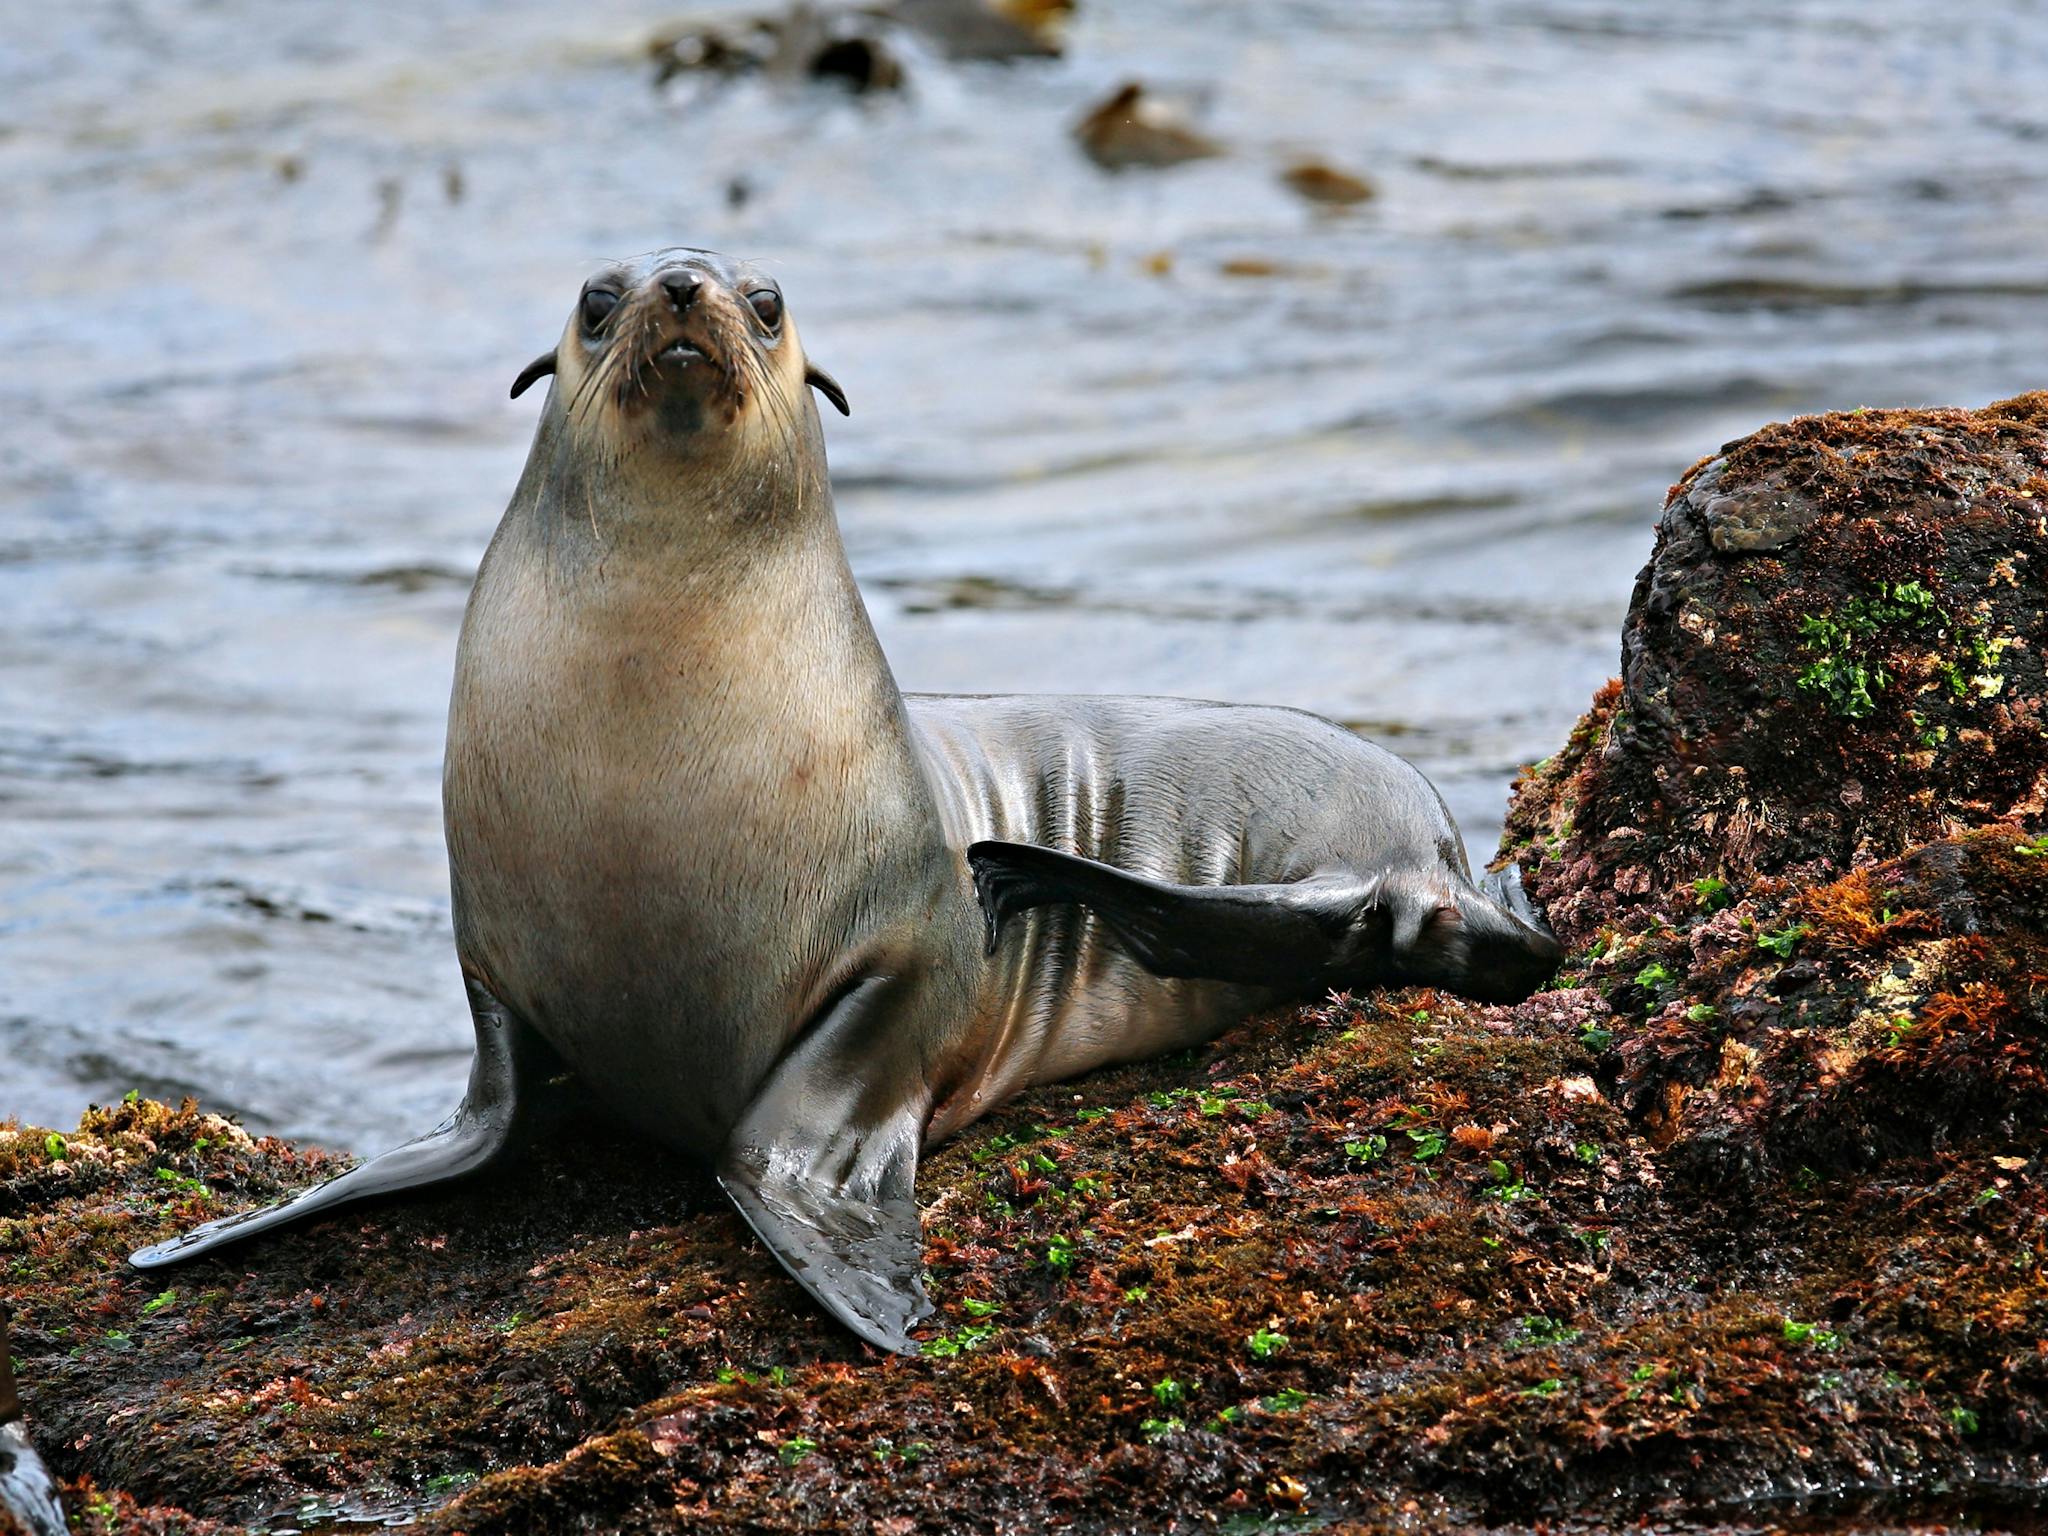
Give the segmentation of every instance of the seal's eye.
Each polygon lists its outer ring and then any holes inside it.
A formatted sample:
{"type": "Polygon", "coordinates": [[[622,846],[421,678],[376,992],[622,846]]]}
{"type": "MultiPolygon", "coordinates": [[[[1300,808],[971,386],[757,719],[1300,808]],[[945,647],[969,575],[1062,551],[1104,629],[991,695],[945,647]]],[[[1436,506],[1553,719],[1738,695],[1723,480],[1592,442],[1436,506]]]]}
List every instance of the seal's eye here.
{"type": "Polygon", "coordinates": [[[600,327],[619,303],[619,296],[610,290],[599,288],[593,288],[585,291],[581,303],[582,318],[587,329],[594,331],[600,327]]]}
{"type": "Polygon", "coordinates": [[[779,327],[783,312],[782,297],[773,290],[763,289],[748,294],[748,301],[764,327],[771,331],[779,327]]]}

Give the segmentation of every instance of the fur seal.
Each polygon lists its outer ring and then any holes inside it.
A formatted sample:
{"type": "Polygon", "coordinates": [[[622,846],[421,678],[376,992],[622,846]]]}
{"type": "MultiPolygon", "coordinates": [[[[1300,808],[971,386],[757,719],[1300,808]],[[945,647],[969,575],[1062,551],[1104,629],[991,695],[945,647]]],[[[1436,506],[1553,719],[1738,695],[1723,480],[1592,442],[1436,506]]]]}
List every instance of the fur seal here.
{"type": "Polygon", "coordinates": [[[1026,1086],[1202,1042],[1259,1008],[1335,988],[1424,981],[1488,999],[1520,998],[1553,970],[1559,949],[1517,887],[1477,888],[1443,801],[1415,768],[1331,722],[1297,711],[1141,697],[903,696],[891,675],[844,557],[811,385],[845,411],[838,385],[809,363],[772,278],[705,250],[671,249],[602,270],[587,282],[557,346],[522,373],[513,392],[555,375],[528,461],[479,572],[459,639],[443,784],[456,939],[478,1035],[468,1097],[439,1129],[273,1207],[211,1223],[133,1256],[145,1269],[179,1261],[357,1199],[468,1174],[515,1140],[533,1079],[566,1063],[649,1139],[706,1161],[764,1243],[816,1299],[871,1344],[909,1353],[925,1302],[914,1178],[920,1151],[1026,1086]]]}

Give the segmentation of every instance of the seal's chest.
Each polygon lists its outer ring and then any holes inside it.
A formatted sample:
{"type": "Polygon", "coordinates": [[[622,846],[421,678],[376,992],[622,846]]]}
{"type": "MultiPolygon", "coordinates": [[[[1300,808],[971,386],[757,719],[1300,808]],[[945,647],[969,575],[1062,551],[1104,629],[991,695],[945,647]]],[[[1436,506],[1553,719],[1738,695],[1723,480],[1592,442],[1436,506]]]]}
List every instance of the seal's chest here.
{"type": "Polygon", "coordinates": [[[724,644],[707,618],[684,636],[651,624],[510,624],[492,613],[466,627],[452,706],[444,801],[459,898],[472,929],[488,924],[493,947],[548,951],[547,966],[570,964],[593,950],[666,955],[749,955],[758,943],[827,920],[822,909],[838,899],[817,876],[820,867],[844,861],[893,814],[895,774],[877,769],[878,736],[829,685],[750,640],[724,644]],[[499,934],[516,923],[534,936],[499,934]]]}
{"type": "Polygon", "coordinates": [[[490,726],[464,732],[449,757],[446,790],[451,846],[464,861],[495,867],[618,919],[619,891],[634,892],[642,905],[721,894],[784,876],[774,851],[831,836],[822,823],[858,747],[819,739],[757,711],[708,706],[623,666],[585,677],[578,688],[542,688],[515,706],[492,709],[490,726]]]}

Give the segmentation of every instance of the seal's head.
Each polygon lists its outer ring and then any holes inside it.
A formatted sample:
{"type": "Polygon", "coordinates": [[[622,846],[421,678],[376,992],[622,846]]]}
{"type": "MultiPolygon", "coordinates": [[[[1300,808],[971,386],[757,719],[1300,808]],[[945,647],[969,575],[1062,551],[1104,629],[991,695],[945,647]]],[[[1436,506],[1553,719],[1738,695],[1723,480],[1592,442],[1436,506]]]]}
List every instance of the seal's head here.
{"type": "Polygon", "coordinates": [[[831,377],[808,363],[776,281],[752,265],[694,248],[670,248],[602,268],[585,283],[558,346],[523,369],[510,391],[515,398],[540,377],[553,373],[565,414],[573,421],[597,423],[614,435],[686,450],[749,425],[763,424],[787,430],[810,409],[803,393],[807,382],[847,413],[845,395],[831,377]]]}

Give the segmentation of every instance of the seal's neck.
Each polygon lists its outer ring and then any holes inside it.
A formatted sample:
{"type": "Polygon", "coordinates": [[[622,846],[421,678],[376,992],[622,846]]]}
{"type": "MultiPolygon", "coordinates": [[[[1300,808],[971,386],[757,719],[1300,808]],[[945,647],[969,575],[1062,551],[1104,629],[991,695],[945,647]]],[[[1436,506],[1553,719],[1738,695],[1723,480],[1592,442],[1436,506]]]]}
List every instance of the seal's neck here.
{"type": "Polygon", "coordinates": [[[616,438],[567,419],[552,397],[506,514],[505,526],[546,557],[552,573],[570,582],[581,581],[592,567],[685,577],[744,580],[748,569],[779,558],[779,546],[838,540],[822,434],[815,411],[808,401],[786,431],[765,421],[688,447],[620,445],[616,438]]]}
{"type": "Polygon", "coordinates": [[[702,742],[787,740],[791,746],[889,752],[897,742],[905,765],[914,764],[901,700],[847,562],[834,511],[814,412],[805,401],[806,433],[783,448],[755,440],[748,453],[701,463],[643,455],[620,458],[595,452],[549,413],[479,577],[465,624],[458,663],[457,705],[481,683],[500,706],[535,693],[627,746],[683,732],[702,742]]]}

